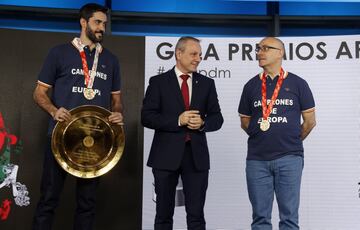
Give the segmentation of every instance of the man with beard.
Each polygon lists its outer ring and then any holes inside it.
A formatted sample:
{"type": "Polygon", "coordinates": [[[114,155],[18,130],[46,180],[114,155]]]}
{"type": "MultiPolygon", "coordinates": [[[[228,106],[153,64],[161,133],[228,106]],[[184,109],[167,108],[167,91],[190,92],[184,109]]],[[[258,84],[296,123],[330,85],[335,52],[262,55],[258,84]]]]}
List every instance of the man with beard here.
{"type": "MultiPolygon", "coordinates": [[[[116,57],[101,45],[106,26],[108,9],[100,5],[91,3],[83,6],[80,10],[80,19],[81,31],[80,38],[75,38],[70,42],[54,47],[49,53],[40,72],[37,85],[33,95],[35,102],[51,116],[44,159],[41,186],[41,196],[37,206],[33,222],[33,229],[51,229],[54,215],[67,173],[59,166],[54,157],[51,148],[51,134],[56,122],[68,121],[71,117],[69,110],[82,105],[97,105],[112,111],[108,121],[121,125],[123,120],[120,87],[119,65],[116,57]],[[52,89],[51,100],[47,93],[49,89],[52,89]]],[[[73,230],[88,230],[93,229],[95,210],[96,192],[99,181],[99,177],[91,179],[85,179],[77,178],[76,185],[76,212],[74,218],[73,230]]]]}

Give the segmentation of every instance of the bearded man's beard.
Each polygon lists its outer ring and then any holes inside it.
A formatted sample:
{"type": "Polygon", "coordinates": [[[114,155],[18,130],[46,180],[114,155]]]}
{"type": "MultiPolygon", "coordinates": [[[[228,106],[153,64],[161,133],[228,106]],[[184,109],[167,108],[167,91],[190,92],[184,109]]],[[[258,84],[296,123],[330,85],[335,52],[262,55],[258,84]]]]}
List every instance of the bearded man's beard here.
{"type": "Polygon", "coordinates": [[[86,34],[89,39],[94,43],[101,43],[103,41],[104,33],[103,31],[93,32],[89,26],[87,26],[86,30],[86,34]],[[96,33],[101,33],[101,36],[100,37],[96,37],[96,33]]]}

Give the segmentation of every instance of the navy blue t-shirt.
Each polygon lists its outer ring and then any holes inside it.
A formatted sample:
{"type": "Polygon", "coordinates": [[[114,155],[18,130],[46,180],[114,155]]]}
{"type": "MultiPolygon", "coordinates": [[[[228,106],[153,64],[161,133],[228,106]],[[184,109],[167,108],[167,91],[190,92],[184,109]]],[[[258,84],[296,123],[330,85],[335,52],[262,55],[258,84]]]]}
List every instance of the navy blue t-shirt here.
{"type": "MultiPolygon", "coordinates": [[[[118,58],[105,48],[100,52],[95,80],[94,78],[93,88],[96,94],[95,98],[91,100],[87,100],[83,94],[83,89],[86,88],[81,58],[78,49],[69,42],[69,43],[57,46],[51,49],[45,61],[38,77],[38,83],[52,88],[52,95],[51,99],[54,105],[58,108],[63,107],[69,110],[82,105],[96,105],[111,110],[111,94],[120,92],[120,76],[118,58]]],[[[95,54],[95,47],[92,51],[87,47],[84,48],[89,69],[91,72],[95,54]]],[[[51,118],[49,126],[49,135],[56,124],[51,118]]]]}
{"type": "MultiPolygon", "coordinates": [[[[303,155],[303,146],[301,138],[301,112],[315,107],[314,99],[311,91],[306,81],[294,74],[288,72],[284,80],[280,90],[272,112],[269,116],[270,128],[265,132],[260,129],[260,123],[262,118],[261,93],[262,81],[259,74],[251,79],[250,79],[244,87],[241,97],[238,110],[240,116],[251,117],[249,126],[247,132],[249,136],[248,141],[248,149],[247,160],[273,160],[291,154],[296,154],[303,155]]],[[[267,89],[267,105],[269,103],[277,82],[278,76],[273,79],[267,77],[266,85],[267,89]]]]}

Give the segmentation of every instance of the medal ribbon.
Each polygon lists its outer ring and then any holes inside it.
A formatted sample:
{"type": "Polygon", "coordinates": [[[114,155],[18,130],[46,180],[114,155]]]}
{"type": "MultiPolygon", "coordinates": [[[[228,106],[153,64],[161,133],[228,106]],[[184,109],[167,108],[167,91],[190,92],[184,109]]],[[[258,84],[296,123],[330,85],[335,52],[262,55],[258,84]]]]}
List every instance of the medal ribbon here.
{"type": "Polygon", "coordinates": [[[72,43],[79,51],[81,57],[83,69],[84,76],[85,80],[85,84],[86,88],[92,88],[93,86],[94,81],[98,64],[99,55],[101,51],[102,48],[100,44],[98,43],[96,43],[96,50],[92,68],[91,73],[93,74],[89,74],[88,64],[87,64],[85,51],[84,50],[85,45],[80,42],[82,41],[78,38],[74,38],[72,41],[72,43]]]}
{"type": "Polygon", "coordinates": [[[276,85],[268,107],[266,101],[267,101],[266,94],[266,74],[267,73],[263,72],[262,77],[262,106],[263,120],[267,120],[272,110],[274,104],[278,96],[278,94],[279,92],[284,79],[284,70],[281,68],[278,80],[276,85]]]}

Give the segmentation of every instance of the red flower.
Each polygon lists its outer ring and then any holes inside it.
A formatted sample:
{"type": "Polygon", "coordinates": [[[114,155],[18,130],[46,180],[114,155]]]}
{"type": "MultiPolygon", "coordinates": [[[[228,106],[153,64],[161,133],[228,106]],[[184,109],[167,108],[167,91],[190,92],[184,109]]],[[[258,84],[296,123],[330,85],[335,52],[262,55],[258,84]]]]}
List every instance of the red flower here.
{"type": "Polygon", "coordinates": [[[10,204],[11,206],[11,201],[7,199],[2,202],[2,206],[0,208],[0,218],[1,220],[5,220],[7,219],[10,212],[11,207],[10,204]]]}
{"type": "Polygon", "coordinates": [[[4,123],[3,118],[1,112],[0,115],[0,150],[2,149],[6,139],[4,138],[9,138],[10,140],[10,145],[15,145],[17,142],[17,138],[16,136],[11,134],[7,134],[4,123]]]}
{"type": "Polygon", "coordinates": [[[1,150],[3,146],[5,141],[6,133],[4,132],[0,132],[0,150],[1,150]]]}
{"type": "Polygon", "coordinates": [[[10,138],[10,145],[15,145],[17,141],[17,137],[14,135],[10,134],[6,136],[9,138],[10,138]]]}

